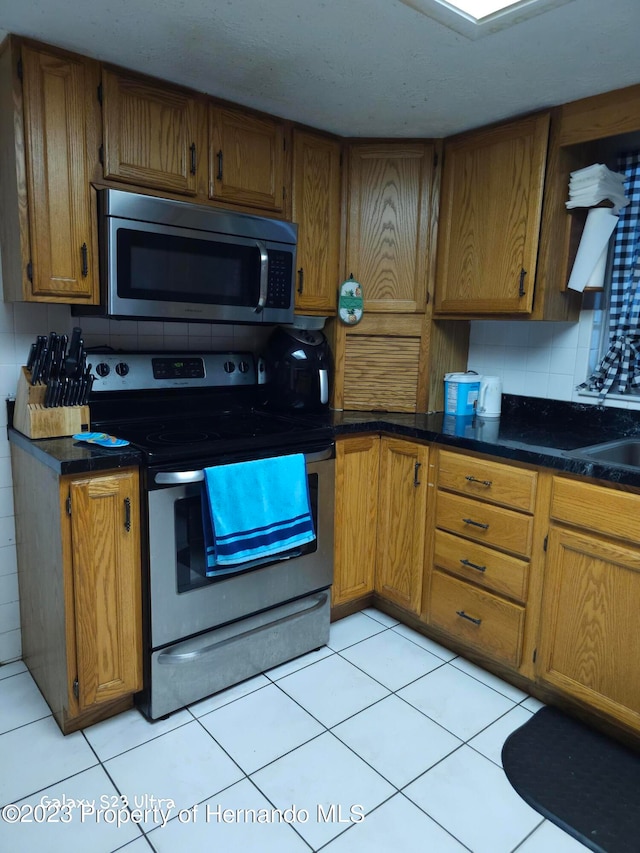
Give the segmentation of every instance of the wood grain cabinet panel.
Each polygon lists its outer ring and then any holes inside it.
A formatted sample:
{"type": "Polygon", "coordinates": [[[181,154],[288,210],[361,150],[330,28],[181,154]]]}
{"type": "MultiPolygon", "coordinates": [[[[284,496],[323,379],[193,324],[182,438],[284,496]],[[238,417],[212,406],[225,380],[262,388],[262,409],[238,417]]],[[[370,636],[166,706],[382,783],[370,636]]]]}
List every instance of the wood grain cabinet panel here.
{"type": "Polygon", "coordinates": [[[523,607],[507,601],[500,597],[479,589],[436,570],[433,574],[431,585],[431,600],[429,618],[431,624],[471,645],[476,649],[486,653],[492,658],[517,668],[520,662],[525,611],[523,607]]]}
{"type": "Polygon", "coordinates": [[[460,536],[524,557],[531,555],[533,520],[531,516],[454,494],[438,491],[436,523],[438,527],[460,536]]]}
{"type": "Polygon", "coordinates": [[[526,560],[516,558],[486,546],[464,539],[441,530],[436,530],[435,535],[434,564],[461,578],[523,603],[526,599],[529,564],[526,560]]]}
{"type": "MultiPolygon", "coordinates": [[[[583,704],[606,714],[638,732],[640,728],[640,680],[637,675],[640,657],[640,633],[638,629],[638,614],[640,610],[640,549],[620,543],[614,543],[588,533],[554,526],[550,530],[544,583],[542,620],[538,667],[540,678],[583,704]]],[[[602,495],[596,509],[602,509],[608,490],[601,489],[602,495]]]]}
{"type": "Polygon", "coordinates": [[[373,592],[376,560],[380,439],[376,435],[342,438],[336,442],[336,456],[334,578],[332,590],[332,605],[342,604],[373,592]]]}
{"type": "Polygon", "coordinates": [[[98,264],[94,215],[87,160],[87,135],[90,122],[87,98],[89,75],[86,63],[81,59],[26,47],[22,47],[26,176],[30,238],[31,276],[29,291],[26,296],[29,301],[97,302],[98,264]]]}
{"type": "Polygon", "coordinates": [[[274,118],[255,115],[246,111],[210,104],[209,109],[209,197],[214,200],[279,212],[284,210],[284,123],[274,118]]]}
{"type": "Polygon", "coordinates": [[[137,472],[126,472],[74,480],[69,483],[72,529],[72,547],[78,675],[78,700],[81,711],[101,702],[107,702],[124,694],[137,692],[142,688],[141,575],[139,570],[140,554],[140,528],[137,472]]]}
{"type": "Polygon", "coordinates": [[[519,468],[491,460],[477,458],[441,450],[439,454],[438,479],[438,487],[489,502],[532,513],[535,504],[537,472],[519,468]]]}
{"type": "Polygon", "coordinates": [[[351,274],[362,285],[366,311],[385,312],[424,312],[426,305],[433,176],[435,147],[430,143],[402,144],[393,143],[383,144],[352,143],[349,147],[347,226],[346,249],[346,276],[351,274]]]}
{"type": "Polygon", "coordinates": [[[489,314],[527,314],[532,313],[549,127],[549,113],[544,113],[488,129],[473,132],[445,141],[438,238],[435,313],[467,316],[489,314]]]}
{"type": "Polygon", "coordinates": [[[171,192],[195,195],[197,191],[197,159],[206,152],[198,150],[196,132],[196,98],[185,91],[136,76],[104,68],[103,78],[104,177],[171,192]]]}
{"type": "Polygon", "coordinates": [[[382,437],[381,442],[378,544],[375,588],[379,594],[412,612],[419,613],[421,604],[426,526],[427,496],[428,446],[386,437],[382,437]]]}
{"type": "Polygon", "coordinates": [[[294,128],[293,134],[292,201],[292,218],[298,225],[297,262],[297,280],[295,298],[296,311],[303,313],[335,313],[339,271],[341,205],[341,145],[338,140],[294,128]]]}

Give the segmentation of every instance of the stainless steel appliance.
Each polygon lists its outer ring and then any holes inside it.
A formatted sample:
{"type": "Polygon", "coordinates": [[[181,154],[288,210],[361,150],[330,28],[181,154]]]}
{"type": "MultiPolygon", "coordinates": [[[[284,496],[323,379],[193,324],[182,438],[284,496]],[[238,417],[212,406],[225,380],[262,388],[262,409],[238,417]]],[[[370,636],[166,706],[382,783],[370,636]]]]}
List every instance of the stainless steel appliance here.
{"type": "Polygon", "coordinates": [[[265,397],[270,407],[287,410],[308,411],[315,411],[328,408],[332,373],[331,352],[325,336],[321,330],[279,326],[271,334],[263,355],[265,375],[263,379],[265,386],[265,397]]]}
{"type": "Polygon", "coordinates": [[[101,307],[75,306],[74,313],[121,317],[245,323],[290,323],[293,319],[294,301],[293,296],[297,226],[285,221],[112,189],[98,191],[99,216],[101,307]]]}
{"type": "Polygon", "coordinates": [[[278,664],[326,644],[329,628],[330,588],[333,573],[334,447],[332,432],[326,421],[265,411],[257,405],[259,388],[255,361],[251,353],[117,354],[94,356],[98,361],[91,403],[92,427],[127,439],[142,451],[145,517],[145,689],[138,698],[141,709],[152,720],[278,664]],[[206,577],[201,502],[203,468],[287,453],[303,453],[316,539],[305,546],[257,561],[229,567],[215,577],[206,577]]]}

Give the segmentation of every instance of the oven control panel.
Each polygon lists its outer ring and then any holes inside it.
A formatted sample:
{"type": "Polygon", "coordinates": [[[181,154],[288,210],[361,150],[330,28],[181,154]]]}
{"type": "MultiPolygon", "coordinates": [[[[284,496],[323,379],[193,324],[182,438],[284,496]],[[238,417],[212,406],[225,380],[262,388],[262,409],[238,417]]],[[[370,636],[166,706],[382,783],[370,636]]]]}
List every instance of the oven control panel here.
{"type": "Polygon", "coordinates": [[[173,388],[226,388],[257,385],[257,373],[255,359],[252,353],[240,351],[226,351],[205,353],[124,353],[92,354],[93,392],[105,392],[173,388]]]}

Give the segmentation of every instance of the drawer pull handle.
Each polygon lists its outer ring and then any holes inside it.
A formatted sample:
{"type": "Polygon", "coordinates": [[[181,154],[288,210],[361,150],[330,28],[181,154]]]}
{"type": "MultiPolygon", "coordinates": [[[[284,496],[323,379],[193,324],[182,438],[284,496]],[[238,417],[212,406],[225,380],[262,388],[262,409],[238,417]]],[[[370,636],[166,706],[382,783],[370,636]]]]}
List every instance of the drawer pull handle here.
{"type": "Polygon", "coordinates": [[[462,521],[466,524],[468,524],[479,527],[485,530],[489,530],[489,524],[487,523],[478,522],[468,518],[463,518],[462,521]]]}
{"type": "Polygon", "coordinates": [[[481,624],[482,620],[474,617],[470,616],[461,610],[462,611],[456,611],[457,615],[473,623],[478,626],[482,625],[481,624]]]}
{"type": "Polygon", "coordinates": [[[486,566],[481,566],[473,563],[466,559],[460,559],[460,563],[465,566],[472,568],[481,572],[486,572],[486,566]]]}
{"type": "Polygon", "coordinates": [[[474,477],[470,475],[464,476],[467,481],[480,484],[486,487],[490,487],[492,485],[492,481],[486,480],[481,480],[474,477]]]}
{"type": "Polygon", "coordinates": [[[421,466],[421,463],[417,462],[415,462],[414,469],[414,478],[413,483],[414,487],[418,487],[420,484],[420,482],[418,478],[418,473],[421,466]]]}
{"type": "Polygon", "coordinates": [[[130,533],[131,527],[131,501],[128,497],[124,499],[125,518],[124,525],[126,531],[130,533]]]}

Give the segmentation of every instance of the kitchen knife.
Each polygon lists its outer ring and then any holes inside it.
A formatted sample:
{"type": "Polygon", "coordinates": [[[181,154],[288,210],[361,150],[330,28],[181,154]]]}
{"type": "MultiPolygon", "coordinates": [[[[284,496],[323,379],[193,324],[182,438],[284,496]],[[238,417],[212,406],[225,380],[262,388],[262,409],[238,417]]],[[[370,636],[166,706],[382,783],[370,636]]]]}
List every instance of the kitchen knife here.
{"type": "Polygon", "coordinates": [[[36,384],[37,379],[41,365],[42,353],[44,347],[47,341],[47,336],[37,336],[36,343],[36,349],[31,368],[31,374],[30,381],[32,385],[36,384]]]}
{"type": "Polygon", "coordinates": [[[26,363],[26,369],[31,372],[33,365],[37,349],[37,343],[35,342],[31,344],[29,354],[26,363]]]}
{"type": "Polygon", "coordinates": [[[78,367],[78,362],[82,340],[82,331],[80,327],[73,327],[72,334],[68,354],[65,360],[64,367],[65,376],[75,378],[78,367]]]}

